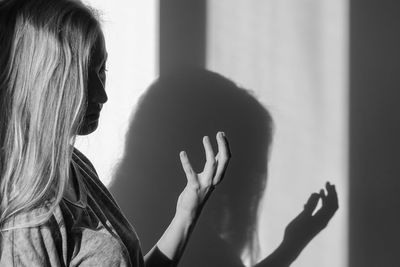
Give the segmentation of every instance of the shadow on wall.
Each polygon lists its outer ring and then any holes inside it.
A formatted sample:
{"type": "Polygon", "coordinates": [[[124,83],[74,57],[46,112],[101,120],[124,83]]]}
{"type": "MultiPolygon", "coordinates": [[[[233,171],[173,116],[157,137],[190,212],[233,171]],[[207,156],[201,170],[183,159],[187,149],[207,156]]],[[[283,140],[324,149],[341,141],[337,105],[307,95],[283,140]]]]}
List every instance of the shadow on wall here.
{"type": "Polygon", "coordinates": [[[230,143],[232,157],[224,180],[217,188],[208,201],[181,261],[181,265],[194,267],[199,266],[243,266],[240,256],[243,251],[251,251],[249,256],[258,257],[259,245],[256,232],[257,224],[258,207],[266,185],[268,152],[271,136],[272,119],[266,109],[247,91],[238,87],[234,83],[215,73],[199,69],[186,69],[173,72],[159,78],[142,96],[128,131],[124,157],[117,169],[111,189],[125,215],[135,227],[141,240],[143,252],[147,252],[157,241],[170,222],[174,215],[177,199],[186,184],[186,178],[179,159],[179,152],[185,149],[195,170],[199,172],[206,162],[201,138],[205,135],[209,135],[217,152],[215,134],[220,130],[225,132],[230,143]]]}

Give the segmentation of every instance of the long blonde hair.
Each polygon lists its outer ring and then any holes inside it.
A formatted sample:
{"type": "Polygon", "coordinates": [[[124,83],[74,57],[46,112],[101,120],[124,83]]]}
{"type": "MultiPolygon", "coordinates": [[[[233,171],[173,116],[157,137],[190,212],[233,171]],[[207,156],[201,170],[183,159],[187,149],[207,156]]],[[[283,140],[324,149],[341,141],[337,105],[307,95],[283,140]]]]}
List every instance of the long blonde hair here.
{"type": "Polygon", "coordinates": [[[73,147],[86,107],[87,96],[86,89],[90,54],[100,30],[100,26],[95,12],[78,1],[66,0],[7,0],[0,2],[0,50],[2,54],[0,58],[0,96],[1,100],[0,139],[1,144],[0,163],[0,226],[2,231],[21,227],[35,226],[47,221],[62,198],[68,180],[73,147]],[[6,221],[17,214],[39,207],[46,203],[49,207],[48,212],[25,225],[20,225],[9,228],[2,227],[6,221]]]}

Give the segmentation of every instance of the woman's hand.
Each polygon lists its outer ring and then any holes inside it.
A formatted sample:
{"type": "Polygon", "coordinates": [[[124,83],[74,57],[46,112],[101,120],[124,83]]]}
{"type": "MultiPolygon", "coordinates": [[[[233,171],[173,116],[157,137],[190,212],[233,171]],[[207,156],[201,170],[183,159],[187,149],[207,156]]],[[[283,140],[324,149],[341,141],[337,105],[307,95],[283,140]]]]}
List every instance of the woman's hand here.
{"type": "Polygon", "coordinates": [[[228,164],[231,154],[228,142],[223,132],[218,132],[216,137],[218,145],[218,154],[215,156],[210,140],[208,136],[203,137],[203,144],[206,158],[206,162],[203,171],[199,173],[197,173],[193,170],[186,152],[182,151],[180,154],[181,163],[187,178],[187,184],[183,191],[178,198],[177,209],[177,213],[188,215],[193,219],[197,217],[206,201],[216,185],[218,185],[222,180],[228,164]]]}
{"type": "Polygon", "coordinates": [[[157,244],[145,257],[145,262],[150,264],[154,258],[158,259],[156,251],[158,246],[159,251],[169,259],[170,263],[165,263],[170,266],[176,266],[180,259],[202,208],[210,194],[216,185],[221,182],[231,155],[226,137],[223,132],[218,132],[217,136],[218,150],[218,154],[215,156],[209,139],[206,135],[203,139],[203,143],[206,156],[206,162],[202,173],[196,173],[193,169],[185,152],[180,153],[181,162],[187,178],[187,184],[183,191],[178,198],[176,213],[171,223],[160,239],[157,244]]]}

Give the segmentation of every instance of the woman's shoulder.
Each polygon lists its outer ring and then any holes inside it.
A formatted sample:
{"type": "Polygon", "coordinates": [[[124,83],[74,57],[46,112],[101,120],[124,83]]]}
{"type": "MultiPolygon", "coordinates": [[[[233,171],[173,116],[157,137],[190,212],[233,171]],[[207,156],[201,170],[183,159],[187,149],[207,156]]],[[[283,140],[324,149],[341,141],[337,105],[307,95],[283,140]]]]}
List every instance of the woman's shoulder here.
{"type": "Polygon", "coordinates": [[[59,216],[62,214],[57,211],[60,211],[59,205],[54,205],[55,200],[53,198],[50,200],[43,201],[43,203],[35,207],[28,210],[21,211],[12,216],[2,225],[2,229],[21,228],[26,228],[21,226],[29,225],[40,226],[46,224],[48,220],[41,220],[44,218],[48,218],[52,216],[58,220],[63,219],[59,216]],[[32,224],[32,222],[38,222],[42,221],[43,223],[32,224]]]}
{"type": "Polygon", "coordinates": [[[62,266],[61,261],[66,260],[66,253],[63,249],[65,246],[66,234],[62,212],[58,204],[52,209],[50,204],[46,204],[28,211],[21,212],[11,218],[3,225],[3,229],[10,229],[1,231],[0,246],[0,266],[62,266]],[[46,217],[50,213],[50,217],[42,223],[31,226],[25,226],[28,224],[39,220],[46,217]]]}

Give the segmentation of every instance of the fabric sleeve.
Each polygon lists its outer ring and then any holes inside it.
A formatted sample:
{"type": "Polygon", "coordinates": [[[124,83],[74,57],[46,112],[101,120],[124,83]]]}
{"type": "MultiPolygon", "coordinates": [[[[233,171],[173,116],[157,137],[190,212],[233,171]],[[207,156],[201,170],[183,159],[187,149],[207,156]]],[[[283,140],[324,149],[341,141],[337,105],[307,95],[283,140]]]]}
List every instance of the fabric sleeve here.
{"type": "Polygon", "coordinates": [[[156,245],[146,256],[145,259],[145,266],[148,267],[169,267],[176,266],[176,262],[175,262],[167,257],[165,254],[164,255],[156,245]]]}

